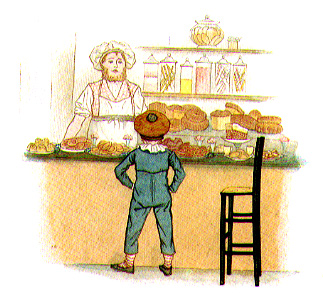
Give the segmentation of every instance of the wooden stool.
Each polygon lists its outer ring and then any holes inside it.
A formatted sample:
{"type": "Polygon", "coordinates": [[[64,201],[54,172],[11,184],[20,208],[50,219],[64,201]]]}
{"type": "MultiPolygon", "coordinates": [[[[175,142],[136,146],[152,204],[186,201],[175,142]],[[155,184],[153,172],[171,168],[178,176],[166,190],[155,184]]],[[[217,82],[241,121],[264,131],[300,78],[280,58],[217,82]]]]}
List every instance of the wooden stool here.
{"type": "Polygon", "coordinates": [[[253,175],[253,187],[227,187],[220,193],[221,197],[220,233],[220,285],[224,285],[225,281],[225,256],[227,256],[227,274],[231,276],[232,268],[232,255],[252,255],[254,262],[254,272],[255,286],[259,286],[259,278],[261,275],[261,245],[260,222],[260,201],[261,179],[261,172],[263,151],[265,138],[263,137],[257,138],[255,151],[253,175]],[[253,243],[233,243],[233,223],[251,223],[253,232],[253,243]],[[252,212],[244,213],[234,213],[234,200],[239,196],[252,196],[252,212]],[[235,251],[234,247],[243,248],[251,248],[251,251],[235,251]],[[227,203],[228,198],[228,213],[226,213],[227,203]],[[226,227],[229,229],[226,231],[226,227]]]}

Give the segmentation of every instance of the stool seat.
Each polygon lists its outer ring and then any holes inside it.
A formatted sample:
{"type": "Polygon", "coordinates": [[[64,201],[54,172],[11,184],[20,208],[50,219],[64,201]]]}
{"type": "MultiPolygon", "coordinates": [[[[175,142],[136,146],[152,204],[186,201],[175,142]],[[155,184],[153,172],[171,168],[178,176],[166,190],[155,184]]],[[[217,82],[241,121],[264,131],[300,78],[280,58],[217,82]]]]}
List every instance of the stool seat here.
{"type": "Polygon", "coordinates": [[[230,186],[225,188],[220,192],[221,200],[220,225],[220,285],[224,285],[225,281],[225,271],[226,257],[227,259],[227,274],[230,275],[232,271],[232,255],[249,255],[253,256],[254,266],[254,273],[255,285],[259,287],[259,278],[261,275],[261,242],[260,219],[260,195],[262,158],[265,138],[263,137],[258,137],[256,143],[253,173],[252,187],[246,186],[230,186]],[[246,243],[237,243],[233,241],[234,237],[233,232],[234,223],[247,223],[252,224],[252,234],[253,238],[252,242],[246,243]],[[236,212],[234,209],[234,203],[243,199],[251,199],[252,207],[252,212],[236,212]],[[237,250],[237,248],[247,248],[248,251],[237,250]]]}
{"type": "Polygon", "coordinates": [[[251,195],[253,191],[252,187],[244,187],[230,186],[221,191],[221,194],[240,194],[251,195]]]}

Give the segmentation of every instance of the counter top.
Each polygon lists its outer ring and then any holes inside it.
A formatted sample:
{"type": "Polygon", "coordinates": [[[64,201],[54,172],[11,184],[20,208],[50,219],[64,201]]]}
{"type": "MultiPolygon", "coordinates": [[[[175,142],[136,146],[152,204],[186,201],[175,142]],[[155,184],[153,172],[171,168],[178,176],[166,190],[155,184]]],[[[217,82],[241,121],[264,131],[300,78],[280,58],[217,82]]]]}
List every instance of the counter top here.
{"type": "MultiPolygon", "coordinates": [[[[25,152],[25,157],[27,160],[38,161],[63,160],[87,161],[110,162],[119,162],[127,155],[125,154],[118,156],[106,156],[92,155],[87,151],[79,153],[65,152],[57,149],[54,153],[48,154],[37,154],[29,152],[25,152]]],[[[180,157],[180,159],[183,164],[187,163],[191,164],[212,165],[219,165],[242,166],[253,166],[253,157],[243,161],[236,161],[231,159],[227,157],[222,153],[209,153],[208,155],[202,158],[198,158],[180,157]]],[[[272,160],[263,160],[263,167],[288,168],[299,168],[306,163],[302,159],[293,153],[289,155],[284,155],[272,160]]]]}

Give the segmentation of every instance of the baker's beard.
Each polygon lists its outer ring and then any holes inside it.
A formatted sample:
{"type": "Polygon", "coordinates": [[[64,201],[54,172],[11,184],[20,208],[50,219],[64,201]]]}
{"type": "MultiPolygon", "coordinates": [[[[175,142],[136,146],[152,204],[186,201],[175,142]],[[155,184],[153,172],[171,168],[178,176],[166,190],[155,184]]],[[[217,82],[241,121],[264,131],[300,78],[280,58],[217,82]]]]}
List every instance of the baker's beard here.
{"type": "Polygon", "coordinates": [[[126,80],[126,68],[124,68],[122,73],[120,74],[116,74],[112,72],[108,72],[110,71],[108,69],[104,69],[102,72],[102,74],[103,78],[110,82],[122,81],[126,80]]]}

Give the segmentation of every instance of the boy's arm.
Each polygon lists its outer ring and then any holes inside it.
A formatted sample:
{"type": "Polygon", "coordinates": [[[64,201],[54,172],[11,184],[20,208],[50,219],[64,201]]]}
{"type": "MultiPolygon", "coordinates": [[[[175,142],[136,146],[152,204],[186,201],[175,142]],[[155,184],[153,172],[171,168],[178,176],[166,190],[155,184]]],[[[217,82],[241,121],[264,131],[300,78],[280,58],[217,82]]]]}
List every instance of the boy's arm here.
{"type": "Polygon", "coordinates": [[[169,187],[169,188],[171,192],[176,192],[184,179],[186,175],[184,170],[179,159],[174,152],[172,152],[169,158],[169,160],[170,164],[174,171],[174,176],[171,184],[169,187]]]}
{"type": "Polygon", "coordinates": [[[131,189],[132,189],[133,185],[133,183],[127,173],[126,173],[130,166],[134,164],[134,159],[135,155],[134,150],[127,155],[127,156],[115,169],[115,174],[117,179],[125,186],[131,189]]]}

